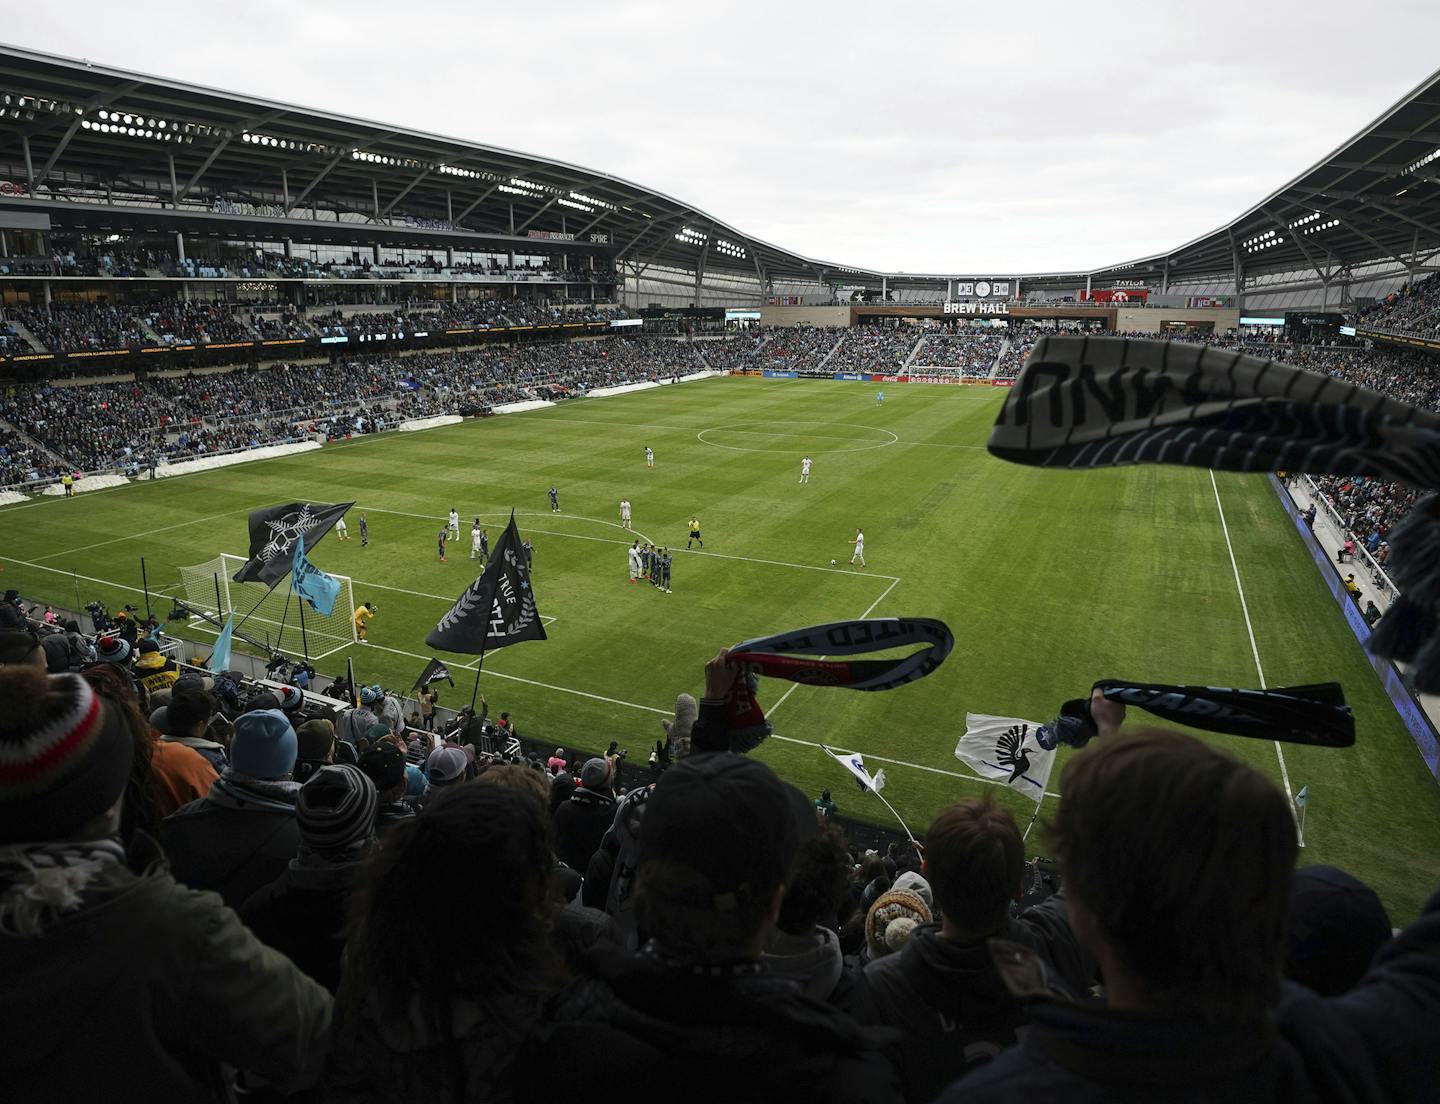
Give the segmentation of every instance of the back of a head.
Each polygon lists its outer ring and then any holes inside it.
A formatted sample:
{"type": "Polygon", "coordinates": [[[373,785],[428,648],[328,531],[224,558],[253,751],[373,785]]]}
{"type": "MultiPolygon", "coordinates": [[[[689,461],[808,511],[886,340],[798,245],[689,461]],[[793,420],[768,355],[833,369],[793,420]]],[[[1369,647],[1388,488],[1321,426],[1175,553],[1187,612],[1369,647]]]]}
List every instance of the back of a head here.
{"type": "Polygon", "coordinates": [[[205,725],[216,710],[216,704],[212,695],[199,687],[177,685],[172,692],[167,709],[167,727],[170,734],[184,736],[193,735],[196,728],[205,725]]]}
{"type": "Polygon", "coordinates": [[[672,956],[693,960],[752,955],[776,889],[784,883],[802,841],[817,830],[809,800],[758,760],[724,752],[690,756],[666,772],[649,798],[640,831],[636,905],[643,926],[672,956]]]}
{"type": "Polygon", "coordinates": [[[973,798],[948,807],[935,818],[926,832],[924,872],[935,900],[946,921],[947,931],[959,936],[978,939],[1000,931],[1022,884],[1024,859],[1022,838],[1012,814],[1006,808],[973,798]]]}
{"type": "Polygon", "coordinates": [[[25,666],[32,666],[40,670],[46,670],[47,663],[42,646],[38,638],[28,630],[8,629],[0,631],[0,667],[25,666]]]}
{"type": "Polygon", "coordinates": [[[353,1012],[372,992],[388,1012],[407,1018],[409,994],[417,994],[427,1014],[448,1013],[450,995],[537,989],[540,965],[545,958],[545,883],[553,860],[548,812],[530,793],[505,785],[465,785],[442,790],[420,815],[397,824],[373,857],[353,901],[353,930],[347,948],[342,1003],[353,1012]],[[464,931],[462,940],[439,938],[436,933],[464,931]]]}
{"type": "Polygon", "coordinates": [[[1177,732],[1151,729],[1130,732],[1095,743],[1066,763],[1061,786],[1064,797],[1053,825],[1069,895],[1094,917],[1119,962],[1143,984],[1153,1011],[1219,1022],[1259,1019],[1278,996],[1281,938],[1298,842],[1289,803],[1263,775],[1200,740],[1177,732]]]}
{"type": "Polygon", "coordinates": [[[777,924],[782,931],[796,935],[809,933],[816,924],[835,923],[839,906],[847,895],[852,868],[844,837],[838,826],[831,824],[820,829],[815,836],[802,844],[786,881],[786,890],[777,924]]]}

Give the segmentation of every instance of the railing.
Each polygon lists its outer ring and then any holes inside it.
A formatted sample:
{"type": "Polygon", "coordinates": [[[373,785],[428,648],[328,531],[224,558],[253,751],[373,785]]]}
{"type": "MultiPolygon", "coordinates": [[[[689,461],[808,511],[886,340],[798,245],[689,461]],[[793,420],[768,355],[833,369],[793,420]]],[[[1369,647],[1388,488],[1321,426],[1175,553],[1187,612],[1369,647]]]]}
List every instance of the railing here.
{"type": "MultiPolygon", "coordinates": [[[[1400,594],[1399,589],[1380,565],[1358,540],[1355,546],[1357,556],[1361,558],[1373,582],[1385,600],[1387,608],[1400,594]]],[[[1312,502],[1317,503],[1342,536],[1348,533],[1349,529],[1326,495],[1308,475],[1302,477],[1308,486],[1312,502]]]]}

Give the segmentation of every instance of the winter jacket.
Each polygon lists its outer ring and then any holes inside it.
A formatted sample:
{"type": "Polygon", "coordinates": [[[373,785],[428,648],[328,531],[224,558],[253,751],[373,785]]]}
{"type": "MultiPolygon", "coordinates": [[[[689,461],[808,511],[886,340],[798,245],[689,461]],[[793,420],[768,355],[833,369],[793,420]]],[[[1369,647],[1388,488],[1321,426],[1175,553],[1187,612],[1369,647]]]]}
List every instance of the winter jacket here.
{"type": "Polygon", "coordinates": [[[262,942],[286,955],[301,971],[333,993],[338,987],[351,893],[361,866],[358,862],[315,865],[295,859],[279,878],[250,895],[238,911],[241,919],[262,942]]]}
{"type": "Polygon", "coordinates": [[[133,665],[134,678],[151,693],[172,687],[179,677],[179,669],[175,661],[159,652],[152,652],[139,655],[133,665]]]}
{"type": "Polygon", "coordinates": [[[772,932],[761,958],[772,974],[796,981],[807,996],[823,1001],[830,1000],[843,971],[843,959],[838,936],[829,929],[817,925],[804,935],[793,935],[777,930],[772,932]]]}
{"type": "Polygon", "coordinates": [[[87,893],[80,908],[47,925],[40,937],[0,936],[0,1081],[13,1099],[35,1104],[142,1098],[148,1104],[189,1104],[230,1099],[221,1085],[222,1062],[291,1090],[313,1083],[326,1058],[332,1004],[330,996],[279,953],[263,945],[215,895],[180,886],[169,873],[154,840],[142,835],[135,841],[115,887],[87,893]]]}
{"type": "Polygon", "coordinates": [[[217,772],[208,760],[196,750],[179,743],[161,739],[152,744],[151,775],[152,789],[157,817],[167,817],[184,805],[204,797],[218,777],[217,772]]]}
{"type": "Polygon", "coordinates": [[[203,799],[189,803],[161,822],[160,838],[177,880],[192,888],[216,890],[232,908],[238,908],[255,891],[275,880],[287,869],[291,858],[298,852],[300,839],[293,808],[297,786],[290,791],[288,809],[283,802],[252,798],[226,785],[227,777],[220,778],[203,799]]]}
{"type": "Polygon", "coordinates": [[[499,1104],[532,1099],[515,1095],[513,1081],[516,1056],[536,1025],[543,1004],[541,995],[502,994],[475,1000],[457,998],[451,1006],[449,1020],[442,1027],[432,1023],[415,1001],[408,1017],[385,1016],[370,1002],[356,1016],[337,1019],[330,1066],[325,1077],[327,1104],[388,1104],[405,1101],[445,1104],[499,1104]]]}
{"type": "MultiPolygon", "coordinates": [[[[1028,1019],[1021,1002],[1009,993],[997,970],[987,941],[963,944],[941,937],[939,924],[927,924],[916,930],[899,953],[872,960],[863,971],[848,1006],[859,1022],[888,1025],[902,1030],[902,1042],[892,1055],[900,1070],[908,1102],[931,1102],[950,1082],[1014,1045],[1028,1019]]],[[[1047,984],[1067,996],[1081,995],[1087,989],[1092,969],[1067,923],[1063,896],[1057,894],[1007,923],[1001,937],[1036,950],[1046,967],[1047,984]]]]}
{"type": "Polygon", "coordinates": [[[577,788],[566,802],[559,806],[554,813],[555,847],[557,857],[574,870],[587,870],[590,858],[599,847],[615,816],[616,800],[608,793],[577,788]]]}
{"type": "Polygon", "coordinates": [[[576,1069],[625,1070],[624,1078],[593,1079],[586,1085],[586,1101],[678,1099],[699,1104],[784,1100],[789,1104],[883,1104],[901,1099],[894,1073],[878,1047],[888,1036],[883,1029],[864,1029],[839,1009],[803,995],[793,981],[772,976],[757,962],[701,972],[667,964],[647,953],[625,953],[609,942],[598,945],[589,957],[590,973],[553,1001],[543,1029],[535,1033],[521,1062],[529,1100],[569,1099],[576,1069]],[[564,1064],[549,1059],[553,1054],[567,1055],[564,1064]]]}
{"type": "Polygon", "coordinates": [[[1379,951],[1361,983],[1344,996],[1323,998],[1287,982],[1278,1006],[1262,1023],[1217,1026],[1072,1005],[1048,999],[1037,984],[1034,955],[1017,948],[1000,972],[1013,993],[1036,1002],[1027,1006],[1033,1024],[1019,1045],[952,1086],[941,1099],[946,1104],[987,1104],[992,1101],[1064,1100],[1067,1104],[1105,1104],[1163,1100],[1180,1104],[1222,1104],[1257,1101],[1290,1104],[1403,1104],[1435,1101],[1437,1092],[1436,1024],[1440,1022],[1440,893],[1434,895],[1418,920],[1379,951]]]}
{"type": "Polygon", "coordinates": [[[163,736],[162,740],[191,748],[204,757],[218,775],[229,766],[228,755],[225,745],[205,737],[192,737],[163,736]]]}

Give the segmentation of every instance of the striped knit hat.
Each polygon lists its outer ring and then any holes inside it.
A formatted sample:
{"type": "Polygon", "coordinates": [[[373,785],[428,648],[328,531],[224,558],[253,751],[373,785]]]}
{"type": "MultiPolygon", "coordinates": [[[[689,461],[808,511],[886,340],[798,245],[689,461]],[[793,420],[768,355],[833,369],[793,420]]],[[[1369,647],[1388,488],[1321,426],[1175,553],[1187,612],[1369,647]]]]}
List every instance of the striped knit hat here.
{"type": "Polygon", "coordinates": [[[111,808],[125,789],[133,756],[133,743],[118,714],[106,706],[84,679],[72,674],[49,676],[34,668],[0,668],[0,843],[64,839],[111,808]]]}
{"type": "Polygon", "coordinates": [[[303,846],[309,852],[336,859],[353,857],[374,835],[378,796],[374,783],[357,767],[349,764],[334,764],[322,767],[300,789],[296,804],[296,816],[303,846]]]}
{"type": "Polygon", "coordinates": [[[131,645],[124,638],[113,636],[101,636],[96,643],[97,658],[100,662],[118,665],[126,664],[131,656],[131,645]]]}

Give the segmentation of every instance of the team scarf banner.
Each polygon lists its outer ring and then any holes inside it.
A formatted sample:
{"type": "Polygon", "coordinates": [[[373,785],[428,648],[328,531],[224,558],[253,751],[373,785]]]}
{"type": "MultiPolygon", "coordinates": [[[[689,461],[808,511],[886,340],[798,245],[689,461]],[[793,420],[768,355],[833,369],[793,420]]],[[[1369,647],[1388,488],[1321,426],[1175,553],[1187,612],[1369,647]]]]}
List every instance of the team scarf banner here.
{"type": "MultiPolygon", "coordinates": [[[[1141,709],[1165,720],[1216,733],[1324,747],[1350,747],[1355,743],[1354,717],[1337,682],[1269,689],[1245,689],[1179,685],[1134,683],[1121,680],[1103,680],[1094,684],[1106,700],[1141,709]]],[[[1035,735],[1041,747],[1048,750],[1063,744],[1081,748],[1097,731],[1087,698],[1066,702],[1055,722],[1041,727],[1035,735]]]]}
{"type": "Polygon", "coordinates": [[[1039,340],[1003,406],[989,439],[988,450],[1001,459],[1034,466],[1085,469],[1145,463],[1164,463],[1241,472],[1298,471],[1313,475],[1373,476],[1427,489],[1440,487],[1440,416],[1352,384],[1261,358],[1195,344],[1160,341],[1055,336],[1039,340]]]}
{"type": "Polygon", "coordinates": [[[924,618],[880,618],[835,622],[744,641],[730,649],[729,660],[741,666],[744,675],[737,679],[727,699],[727,722],[733,750],[751,750],[773,732],[756,697],[760,674],[809,685],[840,687],[864,691],[890,690],[924,677],[939,667],[954,647],[954,636],[942,621],[924,618]],[[904,657],[870,660],[828,658],[861,655],[919,644],[922,648],[904,657]]]}

